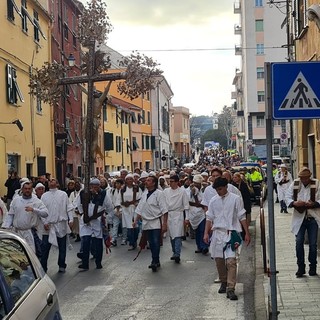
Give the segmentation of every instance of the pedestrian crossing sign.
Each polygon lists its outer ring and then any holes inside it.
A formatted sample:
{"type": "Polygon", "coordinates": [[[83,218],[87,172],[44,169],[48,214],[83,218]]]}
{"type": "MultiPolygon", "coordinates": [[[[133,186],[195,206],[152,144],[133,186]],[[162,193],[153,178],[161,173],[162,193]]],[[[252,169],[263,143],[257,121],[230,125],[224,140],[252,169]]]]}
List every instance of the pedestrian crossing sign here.
{"type": "Polygon", "coordinates": [[[273,119],[311,119],[320,118],[320,62],[286,62],[282,63],[271,63],[271,92],[273,115],[273,119]]]}

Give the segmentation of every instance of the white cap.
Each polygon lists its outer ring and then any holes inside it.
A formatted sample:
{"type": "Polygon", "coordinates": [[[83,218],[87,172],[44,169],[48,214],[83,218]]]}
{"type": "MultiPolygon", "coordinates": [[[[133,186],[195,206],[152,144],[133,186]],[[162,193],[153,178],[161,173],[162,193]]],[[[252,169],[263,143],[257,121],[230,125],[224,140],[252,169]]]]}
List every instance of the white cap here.
{"type": "Polygon", "coordinates": [[[201,176],[208,176],[208,173],[205,171],[201,173],[201,176]]]}
{"type": "Polygon", "coordinates": [[[140,179],[147,178],[149,175],[150,174],[145,171],[142,171],[140,178],[140,179]]]}
{"type": "Polygon", "coordinates": [[[154,171],[150,171],[149,174],[149,176],[153,176],[156,177],[156,173],[154,171]]]}
{"type": "Polygon", "coordinates": [[[195,175],[193,178],[193,182],[198,183],[202,183],[203,181],[203,177],[199,174],[195,175]]]}
{"type": "Polygon", "coordinates": [[[30,182],[30,180],[26,177],[24,177],[20,179],[19,182],[21,185],[22,187],[22,183],[26,182],[30,182]]]}
{"type": "Polygon", "coordinates": [[[125,180],[128,178],[134,178],[133,174],[130,173],[126,175],[125,180]]]}
{"type": "Polygon", "coordinates": [[[282,164],[281,163],[280,168],[286,168],[288,167],[284,164],[282,164]]]}
{"type": "Polygon", "coordinates": [[[97,178],[93,178],[91,179],[89,184],[92,185],[100,185],[100,180],[97,178]]]}
{"type": "Polygon", "coordinates": [[[41,187],[45,188],[45,187],[42,183],[38,183],[35,187],[34,189],[36,190],[37,189],[41,187]]]}

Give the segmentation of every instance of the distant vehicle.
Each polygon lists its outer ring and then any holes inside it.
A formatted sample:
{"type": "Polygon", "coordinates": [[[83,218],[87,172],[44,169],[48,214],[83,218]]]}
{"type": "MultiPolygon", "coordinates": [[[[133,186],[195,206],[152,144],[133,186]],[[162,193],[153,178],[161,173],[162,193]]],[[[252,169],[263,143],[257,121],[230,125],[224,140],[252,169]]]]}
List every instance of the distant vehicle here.
{"type": "Polygon", "coordinates": [[[278,165],[278,166],[282,164],[285,164],[289,170],[291,164],[290,163],[290,158],[288,157],[273,157],[272,160],[273,163],[278,165]]]}
{"type": "Polygon", "coordinates": [[[111,178],[120,177],[120,171],[111,171],[113,172],[109,172],[109,174],[111,178]]]}
{"type": "Polygon", "coordinates": [[[27,319],[60,320],[62,319],[59,309],[59,305],[57,291],[55,285],[42,268],[38,259],[31,248],[21,237],[14,233],[7,230],[1,229],[0,234],[0,319],[8,319],[12,320],[27,319]]]}
{"type": "Polygon", "coordinates": [[[213,149],[218,149],[220,145],[219,142],[211,141],[205,141],[204,144],[204,150],[213,149]]]}
{"type": "Polygon", "coordinates": [[[255,167],[261,167],[261,165],[259,163],[255,162],[241,162],[240,165],[242,167],[248,167],[246,168],[255,167]]]}

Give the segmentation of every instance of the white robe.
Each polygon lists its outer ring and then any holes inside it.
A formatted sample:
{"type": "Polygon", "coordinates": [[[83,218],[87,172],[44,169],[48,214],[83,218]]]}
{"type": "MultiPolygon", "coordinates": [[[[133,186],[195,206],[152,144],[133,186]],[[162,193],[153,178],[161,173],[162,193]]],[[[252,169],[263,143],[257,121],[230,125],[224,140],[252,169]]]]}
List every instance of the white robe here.
{"type": "Polygon", "coordinates": [[[51,189],[42,195],[41,199],[45,205],[48,209],[49,214],[47,218],[43,219],[43,223],[50,225],[49,234],[49,242],[57,247],[57,237],[62,238],[71,232],[69,226],[69,222],[73,222],[73,211],[74,207],[69,201],[68,195],[63,191],[56,189],[51,189]]]}
{"type": "Polygon", "coordinates": [[[18,196],[13,199],[11,203],[9,212],[8,212],[2,225],[3,228],[7,228],[14,227],[14,230],[22,237],[23,237],[33,250],[35,252],[34,238],[32,233],[31,228],[38,226],[40,217],[44,218],[48,216],[48,211],[43,202],[34,195],[28,199],[23,198],[22,196],[18,196]],[[29,212],[24,209],[27,207],[33,207],[33,212],[29,212]]]}
{"type": "Polygon", "coordinates": [[[232,193],[228,192],[225,196],[221,197],[217,195],[210,201],[206,215],[206,219],[213,223],[213,231],[211,239],[210,248],[211,258],[228,258],[235,257],[236,252],[229,249],[224,252],[223,249],[226,244],[230,238],[230,231],[234,230],[238,232],[242,232],[241,221],[246,219],[245,210],[243,207],[243,203],[242,199],[238,196],[232,193]]]}
{"type": "Polygon", "coordinates": [[[291,175],[288,171],[286,174],[286,180],[288,180],[288,182],[283,184],[278,184],[283,180],[284,176],[283,172],[279,172],[275,175],[274,179],[277,186],[278,197],[279,201],[285,201],[286,195],[286,193],[290,186],[293,180],[291,175]]]}
{"type": "MultiPolygon", "coordinates": [[[[197,229],[197,228],[199,225],[205,218],[206,217],[204,209],[202,207],[190,206],[190,208],[187,216],[186,217],[187,221],[188,219],[193,229],[197,229]]],[[[198,190],[196,187],[196,191],[195,195],[197,196],[199,202],[201,203],[203,196],[203,192],[198,190]]],[[[195,198],[191,191],[189,190],[188,198],[190,202],[196,202],[195,198]]]]}
{"type": "MultiPolygon", "coordinates": [[[[129,201],[133,201],[133,188],[129,188],[127,185],[125,192],[121,194],[117,201],[117,206],[121,205],[122,210],[122,227],[127,228],[132,228],[132,224],[136,216],[135,211],[136,205],[132,204],[127,207],[126,207],[122,205],[121,204],[122,200],[122,194],[123,196],[123,200],[124,202],[129,201]]],[[[136,193],[136,200],[140,200],[142,192],[140,188],[139,187],[136,193]]]]}
{"type": "Polygon", "coordinates": [[[184,210],[188,215],[189,205],[189,201],[186,193],[183,187],[181,188],[178,187],[177,189],[168,188],[163,191],[168,205],[168,227],[171,239],[184,236],[184,210]]]}
{"type": "MultiPolygon", "coordinates": [[[[80,236],[92,236],[97,238],[101,238],[103,237],[103,233],[101,221],[101,217],[92,220],[88,223],[84,223],[83,219],[84,217],[83,212],[84,212],[82,204],[80,195],[75,199],[75,204],[78,209],[81,216],[79,221],[80,227],[80,236]]],[[[106,193],[102,206],[99,206],[97,210],[98,213],[102,211],[104,211],[108,214],[114,214],[114,211],[112,202],[108,194],[106,193]]],[[[89,217],[93,216],[95,204],[94,204],[90,201],[88,208],[88,215],[89,217]]]]}
{"type": "Polygon", "coordinates": [[[148,190],[144,191],[142,195],[138,205],[136,209],[137,214],[141,215],[142,219],[142,229],[144,230],[161,229],[160,217],[164,214],[168,212],[166,200],[163,191],[156,189],[147,199],[148,190]]]}

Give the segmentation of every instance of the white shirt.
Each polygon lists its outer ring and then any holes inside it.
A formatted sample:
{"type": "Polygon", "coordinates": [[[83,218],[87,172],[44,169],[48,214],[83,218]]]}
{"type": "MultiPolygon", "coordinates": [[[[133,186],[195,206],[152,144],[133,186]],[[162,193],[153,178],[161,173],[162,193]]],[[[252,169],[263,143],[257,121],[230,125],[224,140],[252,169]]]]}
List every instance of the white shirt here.
{"type": "MultiPolygon", "coordinates": [[[[193,229],[196,229],[206,216],[205,213],[204,209],[201,207],[191,206],[190,204],[190,208],[187,215],[186,214],[186,218],[190,223],[193,229]]],[[[203,193],[201,190],[200,192],[198,188],[195,188],[195,195],[196,195],[199,202],[200,204],[201,202],[203,197],[203,193]]],[[[196,202],[195,197],[191,190],[189,190],[188,198],[190,202],[196,202]]]]}
{"type": "MultiPolygon", "coordinates": [[[[207,187],[206,187],[203,195],[203,199],[201,203],[202,204],[207,207],[209,206],[209,203],[212,198],[217,195],[217,193],[215,189],[214,189],[212,185],[211,185],[207,187]]],[[[228,187],[227,188],[228,192],[238,195],[241,199],[243,202],[242,197],[240,190],[231,184],[228,183],[228,187]]]]}

